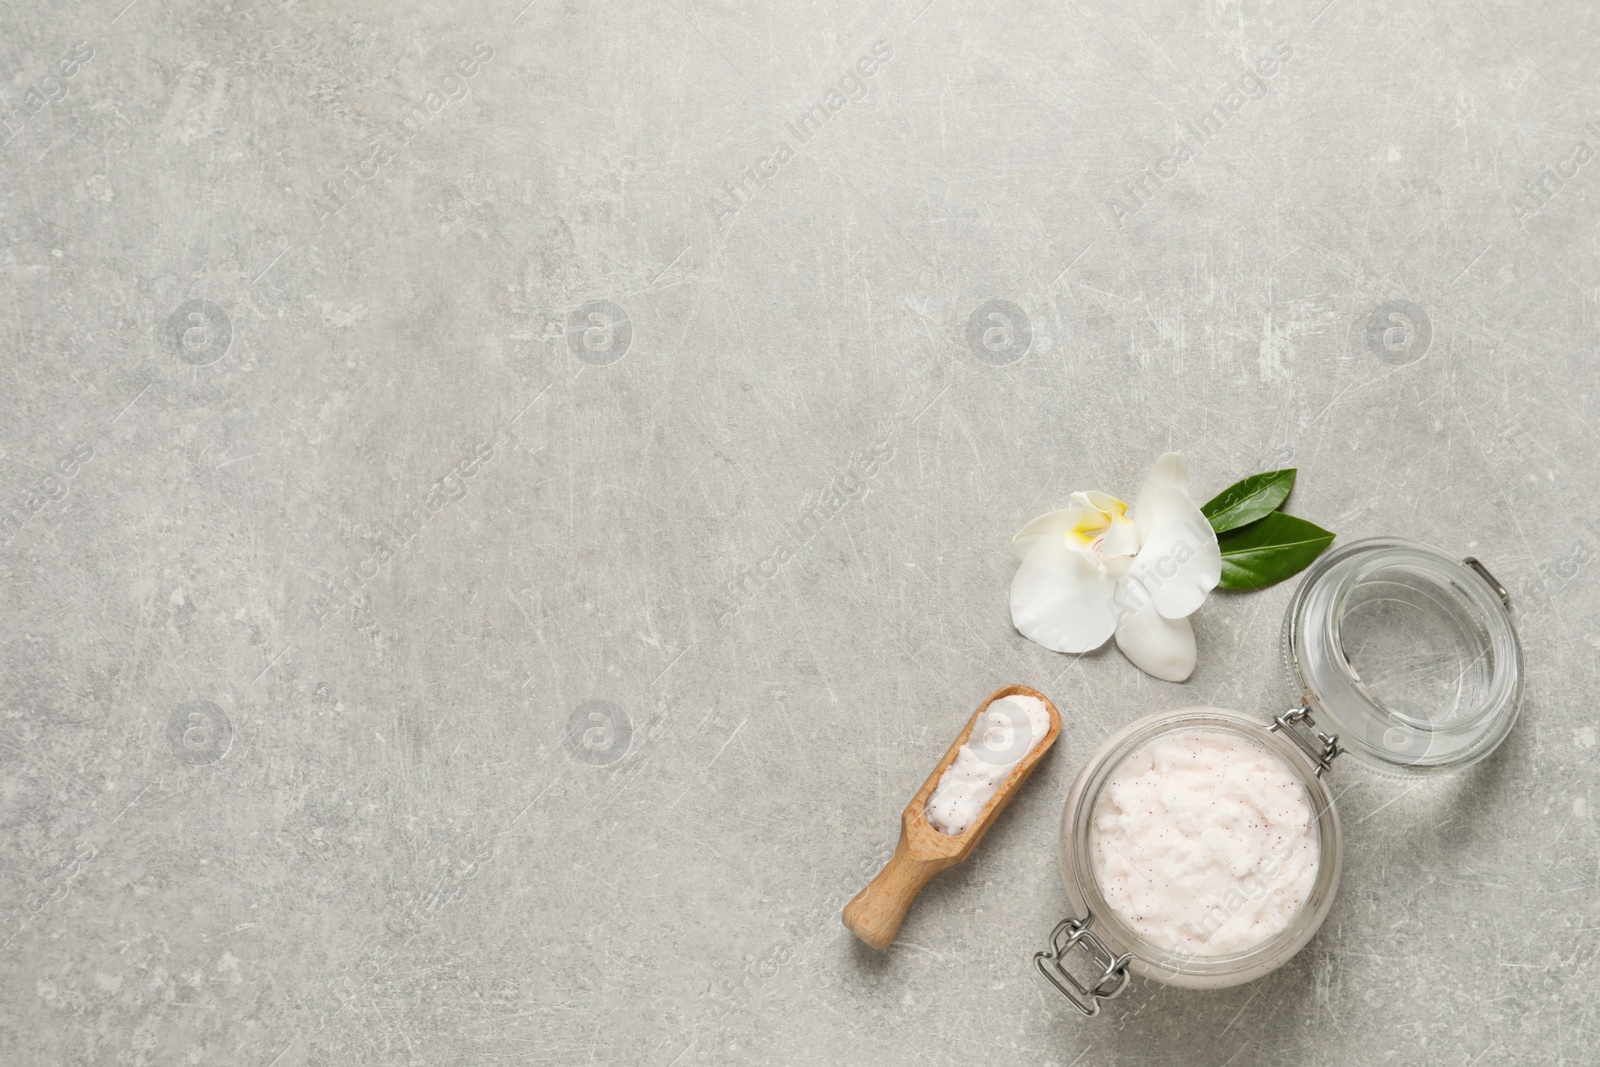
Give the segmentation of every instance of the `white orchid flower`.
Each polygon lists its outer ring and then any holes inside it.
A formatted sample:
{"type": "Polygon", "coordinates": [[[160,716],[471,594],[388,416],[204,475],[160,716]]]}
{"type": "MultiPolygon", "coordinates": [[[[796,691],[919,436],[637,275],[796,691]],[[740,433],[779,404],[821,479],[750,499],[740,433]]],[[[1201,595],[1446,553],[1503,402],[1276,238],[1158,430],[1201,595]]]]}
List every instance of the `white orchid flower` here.
{"type": "Polygon", "coordinates": [[[1183,681],[1192,673],[1196,659],[1195,637],[1189,619],[1220,580],[1221,557],[1216,534],[1191,495],[1188,472],[1179,454],[1166,452],[1154,464],[1131,509],[1123,501],[1099,492],[1075,492],[1068,507],[1032,519],[1013,539],[1013,551],[1021,561],[1009,592],[1014,625],[1025,637],[1060,653],[1082,653],[1101,647],[1113,634],[1122,653],[1144,672],[1169,681],[1183,681]]]}

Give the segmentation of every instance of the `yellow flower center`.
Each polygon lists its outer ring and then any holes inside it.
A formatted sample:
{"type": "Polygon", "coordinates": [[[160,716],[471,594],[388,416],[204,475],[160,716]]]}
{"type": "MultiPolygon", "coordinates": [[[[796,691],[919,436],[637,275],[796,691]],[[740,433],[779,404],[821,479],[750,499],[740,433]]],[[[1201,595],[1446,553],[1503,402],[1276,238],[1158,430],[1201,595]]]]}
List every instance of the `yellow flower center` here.
{"type": "Polygon", "coordinates": [[[1129,506],[1119,499],[1097,493],[1086,500],[1087,505],[1074,524],[1065,534],[1068,542],[1096,552],[1099,544],[1116,521],[1124,517],[1129,506]]]}

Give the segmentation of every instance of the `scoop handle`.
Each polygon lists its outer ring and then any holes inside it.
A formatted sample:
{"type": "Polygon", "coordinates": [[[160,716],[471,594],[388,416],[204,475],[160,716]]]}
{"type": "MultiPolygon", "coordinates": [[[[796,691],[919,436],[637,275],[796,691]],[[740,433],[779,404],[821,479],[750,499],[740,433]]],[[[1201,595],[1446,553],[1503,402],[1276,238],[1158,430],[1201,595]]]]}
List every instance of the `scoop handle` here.
{"type": "Polygon", "coordinates": [[[925,859],[912,856],[903,833],[892,856],[880,872],[843,908],[842,921],[862,942],[875,949],[884,949],[892,942],[915,897],[934,875],[956,861],[951,857],[925,859]]]}

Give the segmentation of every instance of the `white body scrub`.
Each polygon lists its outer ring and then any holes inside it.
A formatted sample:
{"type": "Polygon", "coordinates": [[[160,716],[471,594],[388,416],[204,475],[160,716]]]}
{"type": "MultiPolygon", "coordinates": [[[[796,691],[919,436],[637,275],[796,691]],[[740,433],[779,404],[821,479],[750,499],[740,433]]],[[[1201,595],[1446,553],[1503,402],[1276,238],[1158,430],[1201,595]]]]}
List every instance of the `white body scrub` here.
{"type": "Polygon", "coordinates": [[[1136,750],[1113,771],[1095,801],[1089,828],[1090,859],[1100,890],[1119,918],[1141,937],[1163,949],[1207,956],[1227,955],[1252,949],[1285,929],[1307,901],[1318,870],[1319,851],[1310,800],[1296,773],[1280,756],[1243,737],[1223,731],[1202,729],[1163,736],[1136,750]]]}
{"type": "Polygon", "coordinates": [[[977,719],[965,744],[940,778],[924,807],[929,822],[938,832],[957,836],[969,828],[1018,763],[1046,737],[1051,725],[1045,702],[1033,697],[1014,695],[992,702],[977,719]]]}

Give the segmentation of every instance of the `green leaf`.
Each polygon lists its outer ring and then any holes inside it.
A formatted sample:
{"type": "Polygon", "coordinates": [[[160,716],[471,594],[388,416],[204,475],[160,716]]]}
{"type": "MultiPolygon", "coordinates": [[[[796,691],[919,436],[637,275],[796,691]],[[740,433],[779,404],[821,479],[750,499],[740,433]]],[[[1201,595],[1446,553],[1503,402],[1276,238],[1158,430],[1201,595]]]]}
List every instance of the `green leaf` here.
{"type": "Polygon", "coordinates": [[[1214,497],[1202,507],[1202,511],[1218,534],[1238,528],[1262,518],[1279,508],[1288,496],[1295,481],[1296,469],[1290,468],[1255,474],[1239,481],[1214,497]]]}
{"type": "Polygon", "coordinates": [[[1269,587],[1303,570],[1333,541],[1336,535],[1300,518],[1276,510],[1257,521],[1222,534],[1218,539],[1222,557],[1220,588],[1231,590],[1251,590],[1269,587]]]}

